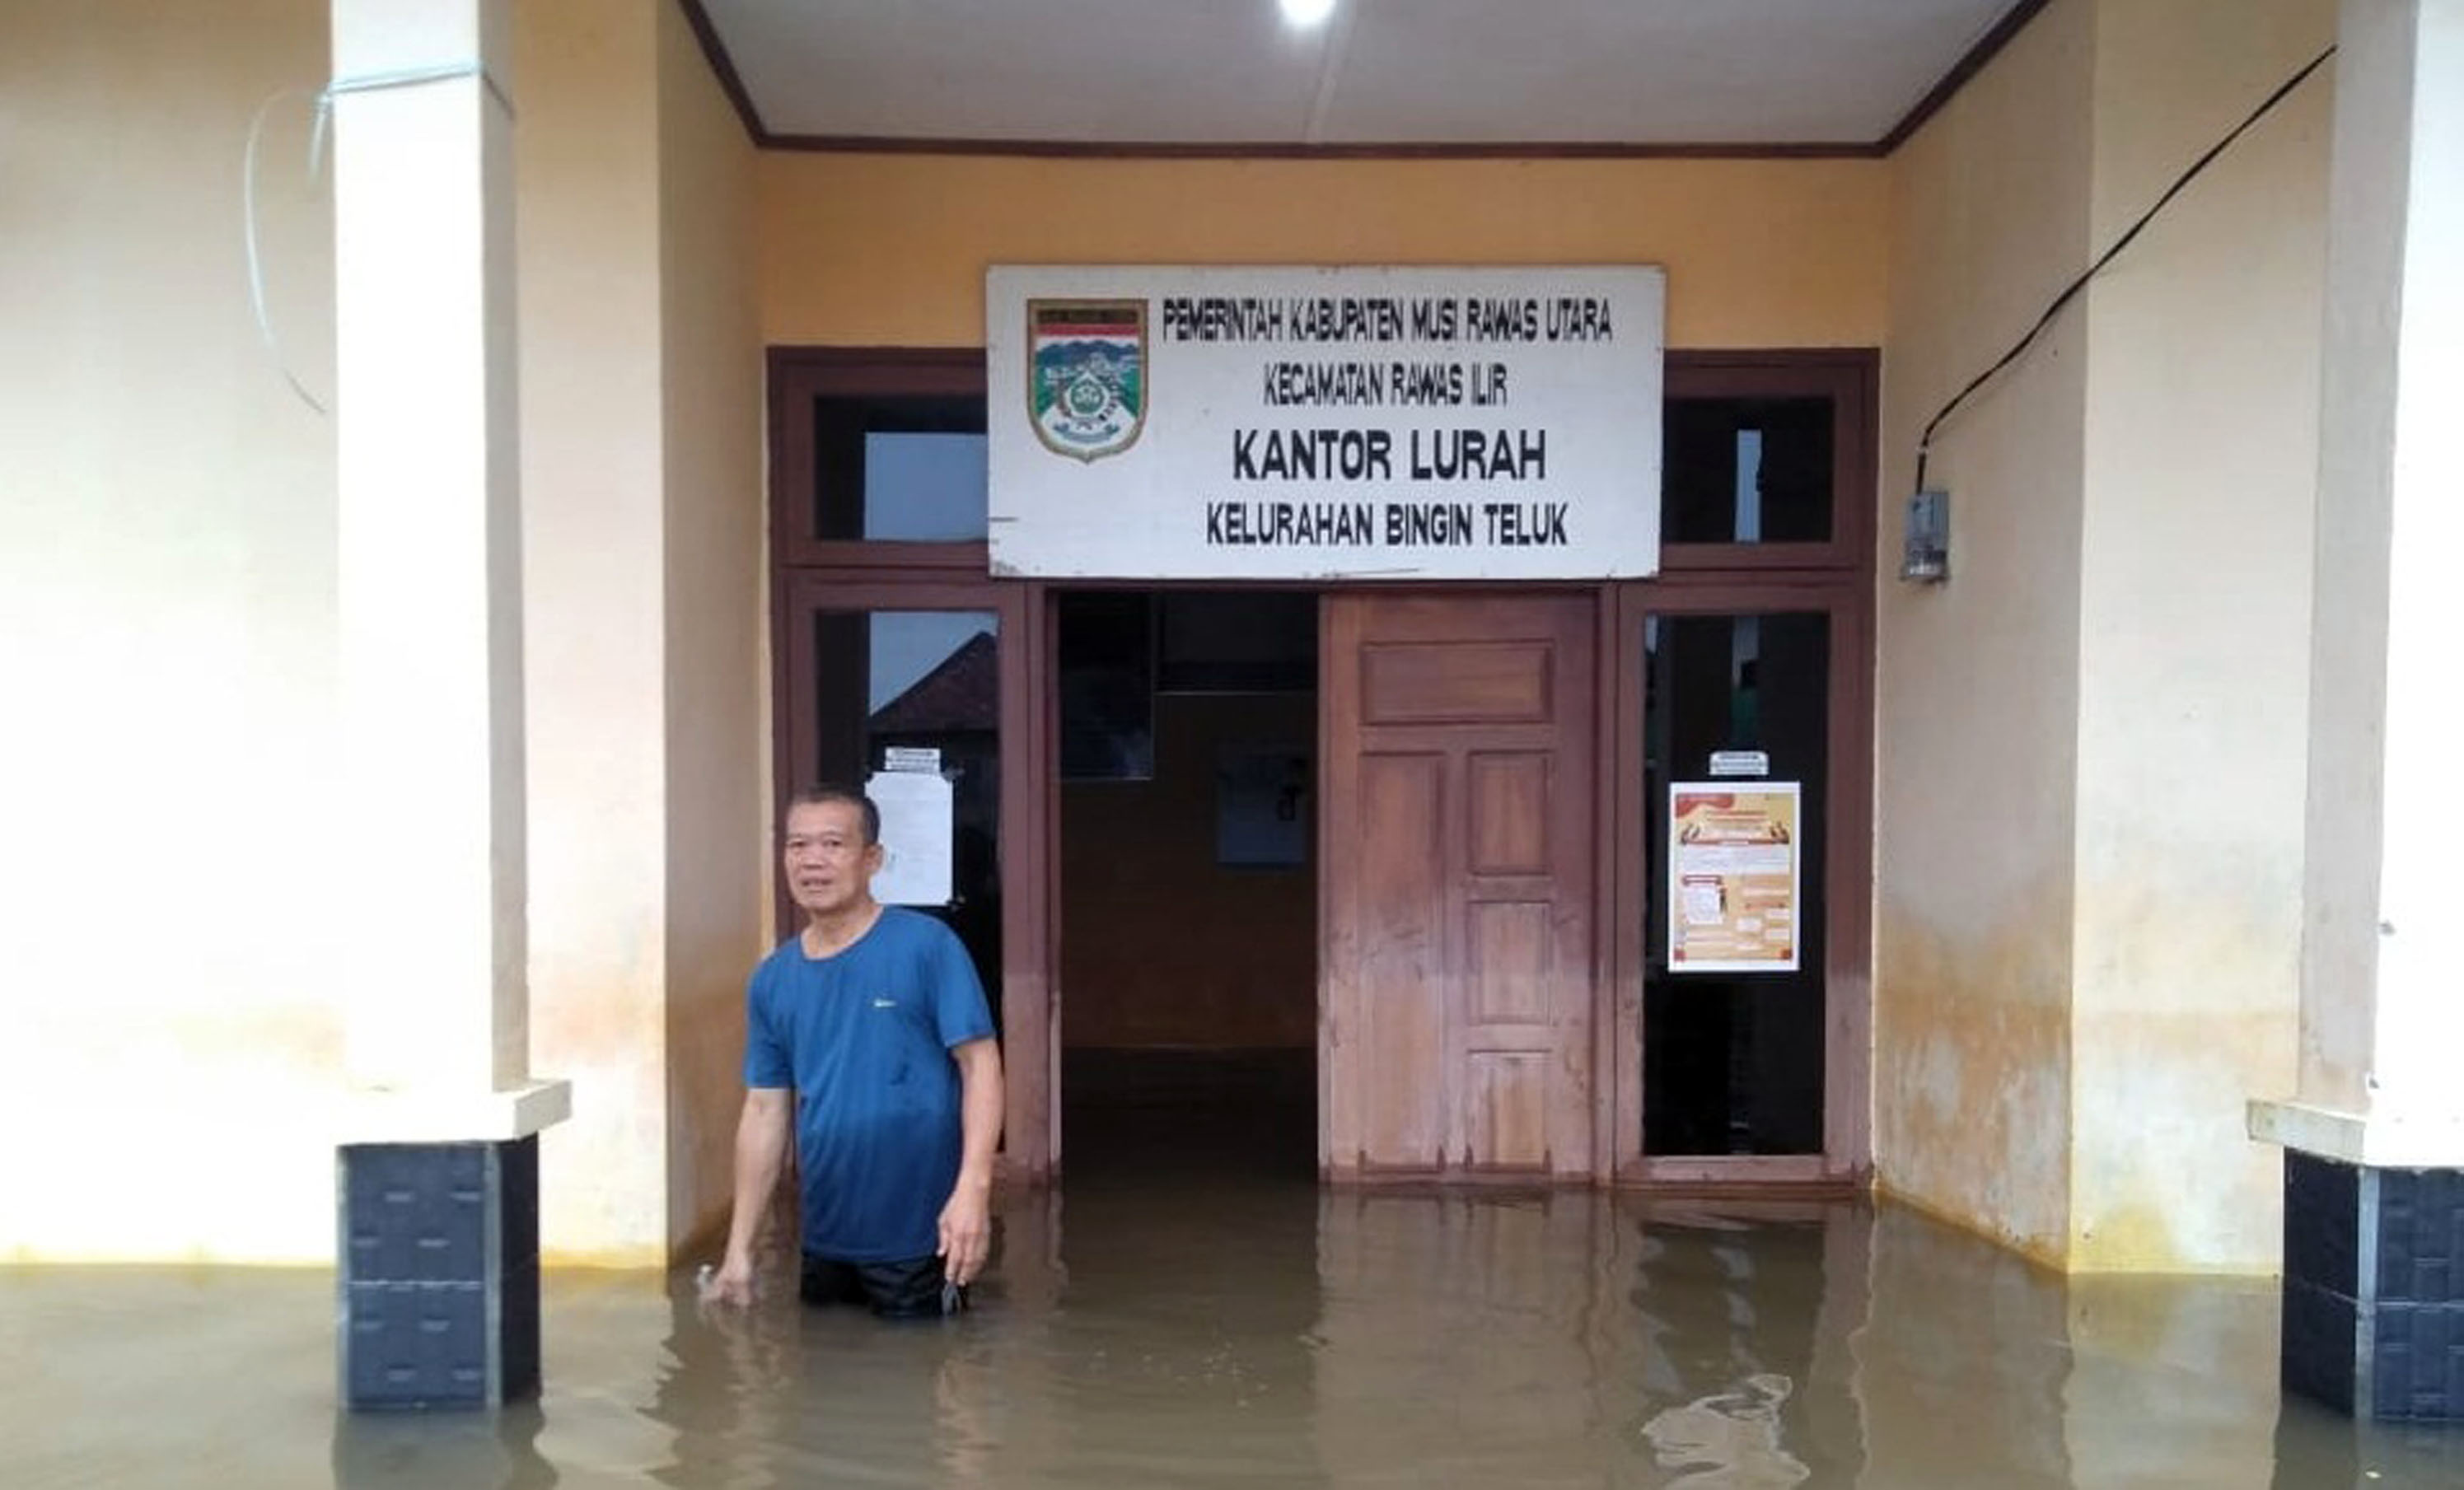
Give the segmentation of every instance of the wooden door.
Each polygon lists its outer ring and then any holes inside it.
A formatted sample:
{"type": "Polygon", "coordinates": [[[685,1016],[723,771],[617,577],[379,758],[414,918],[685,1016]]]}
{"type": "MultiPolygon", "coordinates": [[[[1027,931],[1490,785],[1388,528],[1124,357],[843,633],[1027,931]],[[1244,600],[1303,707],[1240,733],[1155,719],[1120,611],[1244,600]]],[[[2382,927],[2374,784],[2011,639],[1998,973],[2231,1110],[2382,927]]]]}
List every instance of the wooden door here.
{"type": "Polygon", "coordinates": [[[1595,807],[1595,613],[1590,596],[1544,595],[1329,596],[1323,633],[1325,909],[1321,1043],[1321,1165],[1331,1176],[1359,1178],[1458,1174],[1588,1175],[1593,1168],[1594,834],[1606,828],[1595,807]]]}

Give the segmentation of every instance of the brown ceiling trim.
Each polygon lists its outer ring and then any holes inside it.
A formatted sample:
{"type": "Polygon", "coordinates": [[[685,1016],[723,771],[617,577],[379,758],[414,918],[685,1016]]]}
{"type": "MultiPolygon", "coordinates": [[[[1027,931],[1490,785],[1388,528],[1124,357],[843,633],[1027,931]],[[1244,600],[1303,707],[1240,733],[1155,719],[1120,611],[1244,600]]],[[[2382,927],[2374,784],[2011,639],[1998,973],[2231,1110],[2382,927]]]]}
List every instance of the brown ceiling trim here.
{"type": "Polygon", "coordinates": [[[679,0],[681,8],[715,77],[735,110],[751,142],[759,149],[774,142],[701,0],[679,0]]]}
{"type": "Polygon", "coordinates": [[[1983,69],[2048,4],[2050,0],[2018,0],[1952,67],[1876,145],[1876,154],[1890,155],[1949,101],[1973,76],[1983,69]]]}
{"type": "Polygon", "coordinates": [[[1315,144],[1289,142],[1086,142],[1036,140],[813,135],[771,135],[760,142],[764,148],[813,153],[994,156],[1046,158],[1197,160],[1239,159],[1337,160],[1729,159],[1867,159],[1882,153],[1876,144],[1863,142],[1642,143],[1611,142],[1408,142],[1315,144]]]}

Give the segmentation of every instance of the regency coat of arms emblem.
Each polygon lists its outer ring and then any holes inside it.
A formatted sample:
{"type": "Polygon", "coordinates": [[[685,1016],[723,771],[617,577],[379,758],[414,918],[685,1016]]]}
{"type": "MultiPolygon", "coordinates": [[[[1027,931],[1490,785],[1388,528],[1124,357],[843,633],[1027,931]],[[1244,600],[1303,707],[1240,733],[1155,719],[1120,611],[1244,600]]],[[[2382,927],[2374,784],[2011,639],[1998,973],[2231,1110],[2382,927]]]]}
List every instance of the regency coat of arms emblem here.
{"type": "Polygon", "coordinates": [[[1147,375],[1146,302],[1138,299],[1028,299],[1026,309],[1028,324],[1027,404],[1030,420],[1043,445],[1057,453],[1089,462],[1127,449],[1138,437],[1146,413],[1147,375]]]}

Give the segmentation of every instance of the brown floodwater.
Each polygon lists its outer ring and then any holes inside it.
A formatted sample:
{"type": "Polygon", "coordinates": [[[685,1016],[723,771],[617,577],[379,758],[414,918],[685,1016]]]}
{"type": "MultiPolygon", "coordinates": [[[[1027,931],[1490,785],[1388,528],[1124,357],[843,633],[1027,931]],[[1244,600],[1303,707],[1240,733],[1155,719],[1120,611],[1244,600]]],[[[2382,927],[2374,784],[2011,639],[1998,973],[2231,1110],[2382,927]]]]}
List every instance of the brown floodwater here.
{"type": "Polygon", "coordinates": [[[545,1283],[546,1388],[539,1400],[494,1413],[357,1417],[335,1410],[334,1281],[319,1270],[20,1268],[0,1271],[0,1486],[1386,1486],[2340,1487],[2464,1486],[2464,1430],[2371,1428],[2277,1392],[2276,1287],[2265,1281],[2059,1280],[1970,1238],[1888,1205],[1686,1202],[1578,1193],[1360,1194],[1256,1173],[1175,1181],[1168,1167],[1007,1203],[998,1265],[972,1315],[951,1323],[888,1326],[852,1311],[809,1312],[780,1293],[742,1315],[705,1314],[686,1276],[565,1272],[545,1283]]]}

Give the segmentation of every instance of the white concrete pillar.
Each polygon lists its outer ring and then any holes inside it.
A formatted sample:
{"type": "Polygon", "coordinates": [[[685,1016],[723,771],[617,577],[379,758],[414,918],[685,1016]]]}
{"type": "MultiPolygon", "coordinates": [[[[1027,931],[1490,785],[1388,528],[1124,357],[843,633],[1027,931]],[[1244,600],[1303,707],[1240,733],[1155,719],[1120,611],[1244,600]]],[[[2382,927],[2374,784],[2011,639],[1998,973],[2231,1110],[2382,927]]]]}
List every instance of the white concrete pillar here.
{"type": "Polygon", "coordinates": [[[2365,1416],[2464,1418],[2464,1379],[2447,1366],[2447,1341],[2464,1337],[2464,1271],[2453,1250],[2464,1231],[2464,982],[2454,952],[2464,914],[2464,706],[2454,697],[2464,624],[2464,447],[2456,427],[2464,407],[2464,0],[2343,0],[2332,167],[2311,677],[2300,1068],[2295,1099],[2252,1104],[2252,1133],[2287,1147],[2283,1368],[2288,1385],[2365,1416]]]}
{"type": "Polygon", "coordinates": [[[2373,1164],[2464,1165],[2464,976],[2457,972],[2455,930],[2464,913],[2464,708],[2455,695],[2464,659],[2464,443],[2457,430],[2464,401],[2464,0],[2346,0],[2343,14],[2331,196],[2314,606],[2300,1072],[2297,1101],[2255,1104],[2255,1131],[2310,1151],[2373,1164]]]}
{"type": "Polygon", "coordinates": [[[564,1085],[531,1081],[527,1052],[523,768],[509,11],[508,0],[333,0],[341,650],[346,796],[337,806],[357,925],[345,968],[347,1064],[358,1101],[346,1142],[453,1141],[520,1137],[563,1115],[564,1085]]]}
{"type": "Polygon", "coordinates": [[[341,1393],[351,1408],[486,1408],[536,1392],[540,1375],[538,1129],[566,1114],[566,1084],[532,1081],[528,1068],[524,772],[509,0],[333,0],[341,630],[345,795],[338,809],[357,921],[341,977],[347,1001],[346,1058],[355,1096],[339,1143],[341,1393]]]}

